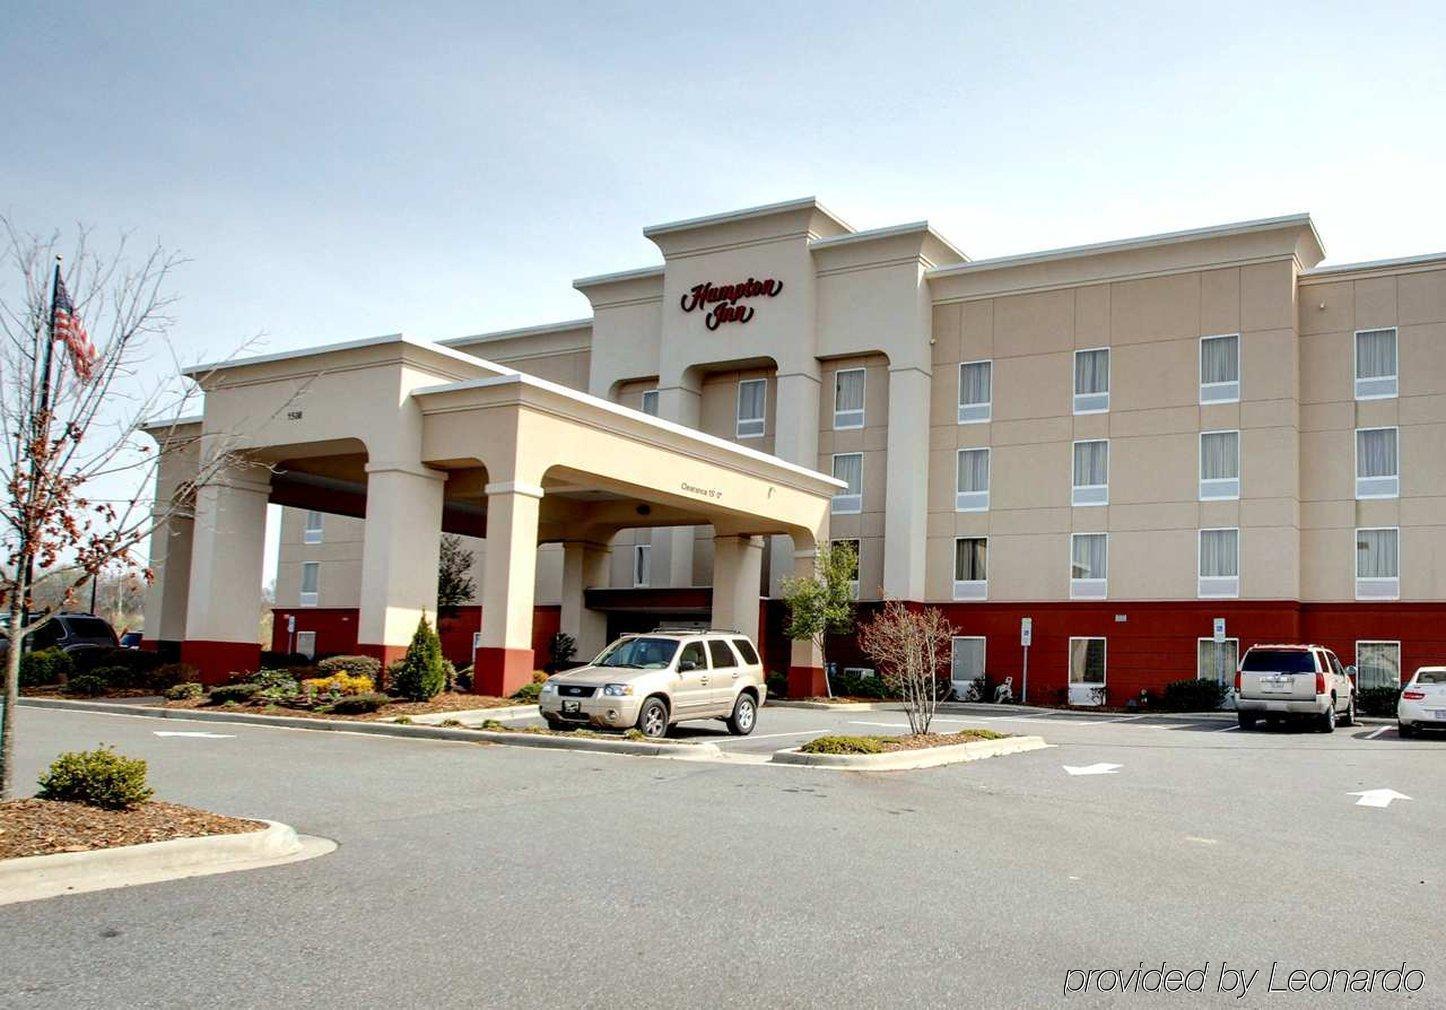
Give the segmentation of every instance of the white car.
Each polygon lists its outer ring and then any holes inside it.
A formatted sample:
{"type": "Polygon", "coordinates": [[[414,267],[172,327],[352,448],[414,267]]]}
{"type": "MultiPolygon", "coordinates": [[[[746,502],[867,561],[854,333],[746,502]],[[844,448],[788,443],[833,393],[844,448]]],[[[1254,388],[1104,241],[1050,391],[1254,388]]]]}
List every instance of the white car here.
{"type": "Polygon", "coordinates": [[[1420,730],[1429,729],[1446,730],[1446,666],[1420,667],[1402,691],[1398,704],[1398,731],[1401,738],[1414,737],[1420,730]]]}

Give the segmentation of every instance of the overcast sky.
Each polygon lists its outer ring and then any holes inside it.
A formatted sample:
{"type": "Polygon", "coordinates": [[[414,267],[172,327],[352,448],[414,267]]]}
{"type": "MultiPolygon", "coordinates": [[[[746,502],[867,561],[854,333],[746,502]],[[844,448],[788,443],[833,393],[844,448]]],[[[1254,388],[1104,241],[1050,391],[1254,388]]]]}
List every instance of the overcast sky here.
{"type": "Polygon", "coordinates": [[[0,159],[0,211],[33,231],[83,221],[104,234],[126,230],[185,254],[174,338],[190,360],[207,359],[258,333],[271,351],[398,330],[433,339],[587,315],[572,278],[660,262],[640,230],[649,224],[813,194],[860,229],[926,218],[973,259],[1310,210],[1334,263],[1446,250],[1446,4],[977,4],[551,5],[546,3],[361,5],[6,4],[0,60],[7,151],[0,159]]]}

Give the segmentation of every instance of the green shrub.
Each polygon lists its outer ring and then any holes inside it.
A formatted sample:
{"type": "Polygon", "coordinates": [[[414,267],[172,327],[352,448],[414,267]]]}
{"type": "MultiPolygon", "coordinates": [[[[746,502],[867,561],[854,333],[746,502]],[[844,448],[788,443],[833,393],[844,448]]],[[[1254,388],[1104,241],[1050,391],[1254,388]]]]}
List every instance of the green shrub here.
{"type": "Polygon", "coordinates": [[[788,693],[788,681],[786,672],[774,671],[766,674],[766,685],[769,698],[786,698],[788,693]]]}
{"type": "Polygon", "coordinates": [[[413,701],[427,701],[441,692],[445,684],[445,673],[439,638],[424,615],[420,620],[412,641],[403,659],[395,666],[390,685],[393,691],[403,697],[413,701]]]}
{"type": "Polygon", "coordinates": [[[21,687],[46,686],[56,684],[68,677],[74,672],[74,664],[69,655],[56,648],[49,648],[22,655],[20,662],[19,683],[21,687]]]}
{"type": "Polygon", "coordinates": [[[540,696],[542,684],[537,682],[529,682],[511,695],[511,699],[527,702],[536,702],[540,696]]]}
{"type": "Polygon", "coordinates": [[[346,672],[353,675],[366,676],[376,683],[382,672],[382,663],[374,657],[359,655],[336,655],[319,661],[316,666],[321,676],[329,676],[339,672],[346,672]]]}
{"type": "Polygon", "coordinates": [[[1217,710],[1222,706],[1229,694],[1227,686],[1213,679],[1183,679],[1167,683],[1158,705],[1161,710],[1175,712],[1210,711],[1217,710]]]}
{"type": "Polygon", "coordinates": [[[164,696],[167,700],[178,701],[193,700],[201,698],[205,693],[203,685],[197,682],[183,682],[165,689],[164,696]]]}
{"type": "Polygon", "coordinates": [[[126,683],[117,683],[117,686],[130,687],[144,686],[145,675],[163,664],[163,657],[155,651],[110,647],[78,650],[72,657],[77,671],[81,673],[92,672],[105,668],[122,668],[128,673],[119,676],[126,683]]]}
{"type": "Polygon", "coordinates": [[[834,695],[876,699],[884,699],[898,697],[897,692],[889,689],[883,677],[877,674],[867,677],[854,673],[836,672],[829,678],[834,695]]]}
{"type": "Polygon", "coordinates": [[[167,663],[156,667],[145,674],[142,686],[150,689],[163,692],[175,686],[196,681],[200,674],[195,666],[184,663],[167,663]]]}
{"type": "Polygon", "coordinates": [[[395,718],[394,723],[397,725],[410,725],[414,723],[411,717],[407,715],[402,715],[395,718]]]}
{"type": "Polygon", "coordinates": [[[457,670],[455,674],[455,690],[462,692],[471,692],[474,684],[473,675],[473,668],[470,664],[457,670]]]}
{"type": "Polygon", "coordinates": [[[83,697],[97,697],[106,693],[108,689],[107,681],[97,674],[84,674],[70,678],[64,688],[65,693],[83,697]]]}
{"type": "Polygon", "coordinates": [[[449,659],[443,658],[442,663],[444,675],[444,690],[448,692],[456,691],[457,671],[455,666],[449,659]]]}
{"type": "Polygon", "coordinates": [[[300,689],[298,681],[289,670],[271,669],[263,669],[250,678],[248,682],[258,688],[258,693],[272,700],[282,700],[296,695],[300,689]]]}
{"type": "Polygon", "coordinates": [[[345,715],[371,713],[379,710],[393,700],[389,696],[375,692],[343,696],[324,710],[328,712],[345,715]]]}
{"type": "Polygon", "coordinates": [[[1391,718],[1397,716],[1400,688],[1385,686],[1374,686],[1361,689],[1357,696],[1357,708],[1359,713],[1367,716],[1391,718]]]}
{"type": "Polygon", "coordinates": [[[311,659],[303,654],[292,652],[280,652],[269,650],[261,650],[259,664],[261,668],[285,668],[297,665],[308,665],[311,659]]]}
{"type": "Polygon", "coordinates": [[[209,693],[210,704],[223,705],[229,703],[237,704],[249,701],[262,689],[257,685],[250,683],[239,683],[218,686],[211,689],[209,693]]]}
{"type": "Polygon", "coordinates": [[[49,769],[39,780],[40,791],[37,795],[42,799],[81,803],[113,810],[131,809],[148,801],[154,792],[146,786],[147,766],[145,760],[127,758],[117,754],[110,747],[101,747],[91,751],[62,753],[51,765],[49,769]]]}
{"type": "Polygon", "coordinates": [[[811,754],[868,754],[883,753],[884,747],[877,737],[864,736],[830,735],[817,738],[802,745],[800,751],[811,754]]]}

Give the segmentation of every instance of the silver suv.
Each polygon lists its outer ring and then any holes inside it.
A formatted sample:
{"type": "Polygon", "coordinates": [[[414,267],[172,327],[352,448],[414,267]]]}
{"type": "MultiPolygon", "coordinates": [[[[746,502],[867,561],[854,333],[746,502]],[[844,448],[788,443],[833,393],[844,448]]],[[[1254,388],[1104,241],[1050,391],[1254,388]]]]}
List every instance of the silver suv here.
{"type": "Polygon", "coordinates": [[[1262,718],[1309,720],[1324,732],[1332,732],[1338,724],[1354,726],[1356,713],[1355,667],[1344,667],[1332,651],[1317,645],[1277,644],[1251,646],[1241,661],[1236,677],[1236,705],[1240,729],[1251,729],[1262,718]]]}
{"type": "Polygon", "coordinates": [[[588,665],[552,676],[542,687],[538,708],[551,728],[589,724],[613,728],[635,727],[648,738],[662,738],[678,722],[697,719],[723,719],[733,735],[751,734],[766,696],[765,678],[757,650],[747,636],[727,631],[658,632],[620,637],[588,665]]]}

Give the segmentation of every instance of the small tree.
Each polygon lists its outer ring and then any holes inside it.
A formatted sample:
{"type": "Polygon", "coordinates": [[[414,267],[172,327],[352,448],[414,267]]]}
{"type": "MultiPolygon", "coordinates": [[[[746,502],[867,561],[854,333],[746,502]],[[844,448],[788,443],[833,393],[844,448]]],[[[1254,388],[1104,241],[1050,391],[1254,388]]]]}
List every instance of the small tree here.
{"type": "Polygon", "coordinates": [[[475,583],[470,573],[473,563],[473,555],[466,547],[461,536],[453,534],[444,534],[441,538],[441,549],[438,574],[437,605],[439,610],[452,610],[471,601],[475,595],[475,583]]]}
{"type": "Polygon", "coordinates": [[[789,618],[784,632],[792,641],[811,640],[818,646],[824,665],[827,693],[832,698],[832,687],[828,680],[827,636],[847,634],[853,630],[856,618],[856,606],[853,587],[857,580],[858,560],[856,552],[850,543],[842,541],[819,546],[813,577],[796,577],[783,580],[782,592],[789,609],[789,618]]]}
{"type": "Polygon", "coordinates": [[[946,694],[949,681],[947,668],[955,629],[939,610],[931,607],[915,610],[896,600],[887,602],[883,609],[862,625],[859,636],[861,649],[875,661],[885,682],[900,695],[912,734],[927,734],[939,702],[946,694]]]}
{"type": "Polygon", "coordinates": [[[403,659],[392,670],[392,689],[403,697],[413,701],[427,701],[442,691],[446,682],[446,674],[439,638],[424,615],[420,620],[411,643],[403,659]]]}
{"type": "Polygon", "coordinates": [[[560,669],[566,664],[572,661],[577,651],[576,641],[574,637],[564,632],[559,631],[552,638],[549,645],[550,665],[554,672],[560,669]]]}

